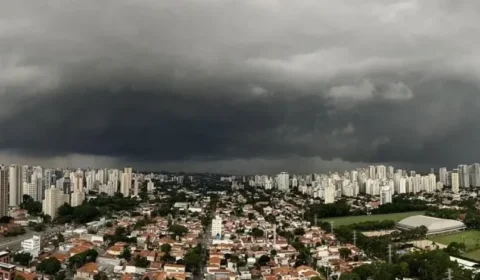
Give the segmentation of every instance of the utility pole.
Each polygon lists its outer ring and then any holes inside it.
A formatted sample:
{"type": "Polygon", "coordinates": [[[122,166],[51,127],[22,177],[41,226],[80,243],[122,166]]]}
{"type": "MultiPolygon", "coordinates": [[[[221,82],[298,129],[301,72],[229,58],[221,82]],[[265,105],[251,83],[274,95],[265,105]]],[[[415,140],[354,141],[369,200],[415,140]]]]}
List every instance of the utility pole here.
{"type": "Polygon", "coordinates": [[[318,226],[317,214],[315,214],[315,221],[314,219],[315,226],[318,226]]]}
{"type": "Polygon", "coordinates": [[[448,280],[452,280],[452,270],[450,267],[448,270],[448,280]]]}
{"type": "Polygon", "coordinates": [[[356,230],[354,230],[353,235],[353,239],[354,245],[356,248],[356,242],[357,238],[356,234],[356,230]]]}
{"type": "Polygon", "coordinates": [[[390,265],[392,262],[392,246],[390,243],[388,246],[388,261],[390,265]]]}
{"type": "Polygon", "coordinates": [[[331,229],[331,233],[334,234],[334,221],[330,221],[331,229]]]}

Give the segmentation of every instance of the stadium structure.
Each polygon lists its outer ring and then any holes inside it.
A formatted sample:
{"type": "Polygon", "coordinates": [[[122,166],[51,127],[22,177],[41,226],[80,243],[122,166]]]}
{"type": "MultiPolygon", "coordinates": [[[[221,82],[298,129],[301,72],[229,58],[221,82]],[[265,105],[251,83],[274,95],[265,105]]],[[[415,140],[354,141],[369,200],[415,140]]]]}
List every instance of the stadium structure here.
{"type": "Polygon", "coordinates": [[[414,215],[406,218],[398,222],[396,226],[397,228],[405,230],[410,230],[418,227],[425,226],[428,230],[426,236],[441,235],[453,233],[467,229],[464,223],[456,220],[438,218],[421,215],[414,215]]]}

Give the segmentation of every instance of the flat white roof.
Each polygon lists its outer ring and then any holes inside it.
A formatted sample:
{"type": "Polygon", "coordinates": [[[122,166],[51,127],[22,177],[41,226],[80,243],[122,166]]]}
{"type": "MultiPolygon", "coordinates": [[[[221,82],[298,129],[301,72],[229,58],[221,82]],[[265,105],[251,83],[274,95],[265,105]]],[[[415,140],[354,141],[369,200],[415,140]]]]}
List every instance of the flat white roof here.
{"type": "Polygon", "coordinates": [[[6,263],[0,262],[0,267],[4,267],[10,269],[15,268],[15,265],[10,264],[6,263]]]}

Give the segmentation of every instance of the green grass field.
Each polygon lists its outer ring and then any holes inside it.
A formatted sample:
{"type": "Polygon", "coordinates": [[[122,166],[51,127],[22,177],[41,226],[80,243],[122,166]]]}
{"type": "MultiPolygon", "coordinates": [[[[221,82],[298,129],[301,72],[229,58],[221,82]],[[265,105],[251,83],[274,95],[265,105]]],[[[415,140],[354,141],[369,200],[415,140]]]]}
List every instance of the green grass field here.
{"type": "Polygon", "coordinates": [[[351,216],[325,219],[322,219],[322,221],[333,221],[335,226],[349,225],[350,224],[364,222],[369,221],[373,221],[392,220],[397,222],[405,218],[416,215],[421,215],[425,212],[405,212],[403,213],[380,214],[374,215],[351,216]]]}
{"type": "Polygon", "coordinates": [[[464,256],[475,260],[480,261],[480,250],[475,250],[468,252],[462,255],[464,256]]]}
{"type": "Polygon", "coordinates": [[[480,247],[480,231],[474,230],[466,230],[468,231],[464,231],[453,234],[441,236],[438,236],[427,238],[437,243],[443,244],[448,246],[450,243],[455,242],[464,243],[467,251],[470,250],[475,249],[480,247]]]}
{"type": "Polygon", "coordinates": [[[429,238],[431,240],[437,243],[441,244],[448,245],[453,242],[465,243],[467,252],[463,254],[466,257],[476,260],[480,260],[480,231],[476,230],[469,230],[449,235],[441,236],[437,236],[429,238]]]}

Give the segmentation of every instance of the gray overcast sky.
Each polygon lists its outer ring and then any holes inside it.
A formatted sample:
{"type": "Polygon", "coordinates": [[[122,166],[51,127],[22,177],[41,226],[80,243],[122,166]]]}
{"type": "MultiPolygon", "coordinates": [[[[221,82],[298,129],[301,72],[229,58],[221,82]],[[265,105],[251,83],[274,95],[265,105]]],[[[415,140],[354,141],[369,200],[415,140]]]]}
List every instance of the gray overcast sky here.
{"type": "Polygon", "coordinates": [[[387,162],[406,167],[448,166],[479,161],[480,71],[480,2],[451,0],[345,1],[304,0],[300,1],[278,0],[70,0],[31,1],[27,0],[0,0],[0,161],[39,164],[97,166],[134,164],[140,168],[232,172],[317,171],[348,168],[373,163],[387,162]]]}

